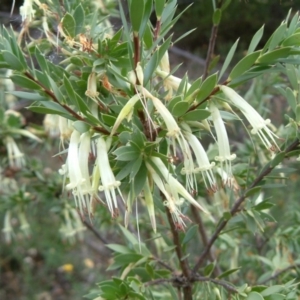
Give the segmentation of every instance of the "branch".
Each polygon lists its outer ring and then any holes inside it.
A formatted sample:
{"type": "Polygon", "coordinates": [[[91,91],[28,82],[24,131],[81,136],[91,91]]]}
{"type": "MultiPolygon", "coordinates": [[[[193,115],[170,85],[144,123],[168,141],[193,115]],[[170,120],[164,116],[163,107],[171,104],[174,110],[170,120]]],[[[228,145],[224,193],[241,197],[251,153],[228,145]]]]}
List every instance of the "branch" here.
{"type": "Polygon", "coordinates": [[[218,25],[214,25],[212,28],[209,44],[208,50],[205,63],[203,78],[203,82],[205,80],[208,75],[208,72],[209,66],[214,52],[216,37],[217,39],[218,25]]]}
{"type": "Polygon", "coordinates": [[[261,284],[265,284],[267,282],[277,278],[278,277],[284,273],[293,269],[296,269],[300,267],[300,264],[294,264],[296,265],[291,265],[279,271],[275,272],[275,274],[274,274],[268,278],[258,283],[261,284]]]}
{"type": "Polygon", "coordinates": [[[194,281],[206,282],[210,282],[223,287],[228,291],[231,292],[236,293],[238,292],[236,288],[230,284],[224,281],[207,277],[199,276],[200,275],[195,275],[193,278],[194,281]]]}
{"type": "Polygon", "coordinates": [[[86,220],[80,215],[82,223],[96,236],[98,240],[100,240],[103,244],[107,245],[108,243],[108,241],[104,238],[102,236],[94,227],[91,223],[86,220]]]}
{"type": "Polygon", "coordinates": [[[170,283],[174,280],[172,279],[161,278],[159,279],[152,280],[150,281],[145,283],[144,285],[147,286],[161,284],[166,283],[170,283]]]}
{"type": "MultiPolygon", "coordinates": [[[[228,220],[224,220],[220,221],[218,226],[208,243],[204,250],[200,256],[196,264],[193,269],[193,272],[197,272],[198,269],[202,266],[210,252],[210,250],[212,246],[217,239],[222,230],[224,229],[227,224],[228,220]]],[[[233,216],[234,216],[239,210],[240,205],[245,201],[247,192],[258,185],[276,166],[276,165],[273,166],[271,165],[268,167],[257,177],[246,191],[243,196],[242,196],[238,199],[237,200],[230,211],[232,217],[233,216]]],[[[293,143],[288,146],[284,152],[287,154],[292,151],[296,149],[299,145],[300,143],[299,139],[296,139],[293,143]]]]}
{"type": "MultiPolygon", "coordinates": [[[[199,231],[203,244],[203,245],[205,248],[208,244],[208,239],[206,231],[203,223],[202,218],[198,210],[194,209],[195,208],[191,206],[191,210],[194,217],[198,226],[199,231]]],[[[214,255],[211,250],[213,249],[210,249],[208,255],[209,260],[212,262],[216,260],[215,256],[214,255]]],[[[216,267],[214,269],[214,274],[216,278],[221,272],[220,268],[217,264],[216,267]]]]}
{"type": "Polygon", "coordinates": [[[180,241],[179,234],[179,233],[175,226],[170,212],[168,208],[166,206],[166,212],[168,220],[171,230],[173,238],[174,245],[176,246],[175,250],[179,261],[183,276],[182,280],[184,281],[184,287],[182,284],[179,286],[183,286],[183,288],[184,300],[192,300],[193,298],[192,291],[192,287],[190,284],[190,267],[189,269],[187,258],[182,259],[184,258],[183,252],[180,241]]]}
{"type": "Polygon", "coordinates": [[[92,129],[98,132],[105,134],[110,134],[110,132],[103,128],[99,126],[94,126],[90,124],[89,124],[88,120],[87,120],[78,114],[67,105],[63,104],[61,104],[52,91],[48,89],[41,83],[37,80],[27,71],[23,73],[26,77],[33,81],[40,86],[45,93],[56,103],[58,104],[71,114],[75,119],[82,121],[90,125],[92,129]]]}
{"type": "Polygon", "coordinates": [[[152,259],[167,269],[172,272],[174,272],[173,268],[167,264],[167,263],[156,257],[152,255],[152,259]]]}

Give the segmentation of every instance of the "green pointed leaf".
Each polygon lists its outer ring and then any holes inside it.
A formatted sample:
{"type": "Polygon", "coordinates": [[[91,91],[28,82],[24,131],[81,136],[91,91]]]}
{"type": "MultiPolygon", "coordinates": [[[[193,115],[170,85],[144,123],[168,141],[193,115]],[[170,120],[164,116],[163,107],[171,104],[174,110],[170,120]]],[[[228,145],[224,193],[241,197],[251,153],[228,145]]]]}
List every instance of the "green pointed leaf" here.
{"type": "Polygon", "coordinates": [[[256,292],[252,292],[247,296],[246,300],[264,300],[263,296],[260,296],[262,295],[256,292]]]}
{"type": "Polygon", "coordinates": [[[289,47],[282,47],[284,48],[277,49],[273,51],[267,53],[260,56],[257,61],[260,63],[275,63],[276,61],[277,60],[281,58],[285,58],[289,56],[291,51],[291,48],[289,47]]]}
{"type": "Polygon", "coordinates": [[[213,25],[215,26],[219,25],[219,24],[221,20],[222,14],[222,10],[220,9],[216,9],[213,14],[213,25]]]}
{"type": "Polygon", "coordinates": [[[274,167],[275,167],[281,163],[284,159],[285,157],[285,153],[283,152],[278,153],[275,157],[271,162],[271,166],[274,167]]]}
{"type": "Polygon", "coordinates": [[[202,109],[198,109],[189,112],[182,116],[182,119],[186,121],[201,121],[208,118],[210,116],[210,112],[207,110],[202,109]]]}
{"type": "Polygon", "coordinates": [[[146,29],[149,22],[152,11],[152,6],[153,0],[142,0],[145,1],[144,10],[143,18],[139,29],[139,33],[140,39],[142,39],[144,35],[146,29]]]}
{"type": "Polygon", "coordinates": [[[136,196],[138,196],[144,187],[146,182],[147,176],[147,172],[148,172],[146,167],[144,163],[142,163],[141,166],[134,179],[134,192],[136,196]]]}
{"type": "Polygon", "coordinates": [[[75,21],[76,21],[75,35],[77,35],[83,32],[83,27],[85,23],[85,13],[81,3],[75,9],[73,16],[75,21]]]}
{"type": "Polygon", "coordinates": [[[123,235],[124,235],[128,242],[129,242],[133,245],[134,245],[139,243],[137,239],[131,232],[121,225],[119,223],[119,227],[121,230],[123,235]]]}
{"type": "Polygon", "coordinates": [[[105,246],[112,250],[118,253],[125,254],[133,253],[132,252],[132,250],[125,246],[117,244],[108,244],[105,246]]]}
{"type": "Polygon", "coordinates": [[[134,179],[140,168],[142,164],[143,160],[141,154],[136,160],[135,159],[131,169],[130,174],[130,179],[129,179],[130,181],[134,180],[134,179]]]}
{"type": "Polygon", "coordinates": [[[190,240],[194,238],[198,230],[198,225],[194,225],[190,227],[186,233],[183,239],[182,244],[183,245],[184,245],[190,241],[190,240]]]}
{"type": "Polygon", "coordinates": [[[36,83],[30,79],[22,75],[14,74],[16,75],[11,75],[10,77],[13,82],[21,87],[23,87],[32,90],[40,90],[42,89],[41,86],[36,83]]]}
{"type": "Polygon", "coordinates": [[[294,34],[290,36],[282,42],[282,46],[300,46],[300,33],[295,33],[297,34],[294,34]]]}
{"type": "Polygon", "coordinates": [[[6,63],[9,65],[9,68],[18,71],[23,71],[25,68],[20,61],[15,55],[8,51],[4,50],[1,54],[6,63]]]}
{"type": "Polygon", "coordinates": [[[281,292],[284,288],[282,285],[274,285],[272,286],[271,286],[267,288],[261,292],[261,295],[265,297],[270,296],[273,294],[281,292]]]}
{"type": "Polygon", "coordinates": [[[217,262],[213,262],[209,264],[205,267],[203,272],[204,276],[205,276],[209,277],[212,273],[215,267],[216,263],[217,262]]]}
{"type": "Polygon", "coordinates": [[[117,156],[116,159],[122,161],[130,161],[135,160],[139,157],[140,153],[136,147],[130,146],[124,146],[120,147],[112,153],[117,156]]]}
{"type": "Polygon", "coordinates": [[[189,103],[184,101],[179,101],[181,102],[176,103],[173,108],[171,112],[174,117],[178,117],[184,114],[189,108],[189,103]]]}
{"type": "Polygon", "coordinates": [[[144,85],[148,85],[147,84],[153,74],[166,51],[168,50],[171,42],[172,36],[170,36],[159,48],[152,56],[151,58],[145,67],[144,74],[144,85]]]}
{"type": "Polygon", "coordinates": [[[131,0],[130,3],[130,18],[133,30],[136,34],[139,32],[140,26],[142,22],[144,14],[145,4],[145,0],[131,0]]]}
{"type": "Polygon", "coordinates": [[[240,268],[233,268],[235,269],[231,269],[224,272],[216,278],[220,279],[226,277],[235,272],[240,270],[240,268]]]}
{"type": "Polygon", "coordinates": [[[290,106],[294,112],[295,114],[296,112],[297,102],[294,92],[290,89],[292,88],[287,87],[286,90],[286,97],[288,102],[290,106]]]}
{"type": "Polygon", "coordinates": [[[264,29],[264,24],[254,35],[251,41],[249,46],[248,51],[247,53],[250,54],[255,51],[255,50],[263,35],[264,29]]]}
{"type": "Polygon", "coordinates": [[[252,188],[246,191],[248,192],[245,193],[245,197],[249,197],[261,192],[262,187],[261,186],[257,186],[257,187],[252,188]]]}
{"type": "Polygon", "coordinates": [[[49,100],[46,97],[36,93],[25,92],[21,91],[13,91],[8,93],[16,96],[17,97],[29,100],[36,101],[44,101],[49,100]]]}
{"type": "Polygon", "coordinates": [[[283,23],[276,29],[271,38],[271,39],[270,43],[268,47],[268,51],[270,51],[276,48],[280,43],[283,39],[287,29],[287,23],[283,23]]]}
{"type": "Polygon", "coordinates": [[[160,20],[160,19],[162,15],[163,10],[165,5],[165,0],[154,0],[155,4],[155,10],[157,19],[160,20]]]}
{"type": "Polygon", "coordinates": [[[208,97],[211,93],[215,87],[217,83],[218,77],[218,73],[215,73],[206,78],[204,82],[202,84],[200,88],[200,90],[197,96],[197,102],[200,102],[208,97]]]}
{"type": "Polygon", "coordinates": [[[241,75],[250,69],[250,67],[254,64],[256,60],[259,56],[261,52],[259,51],[256,52],[254,52],[248,55],[238,62],[229,75],[228,80],[232,81],[231,80],[241,75]]]}
{"type": "Polygon", "coordinates": [[[229,51],[223,65],[219,74],[219,78],[223,78],[222,77],[229,65],[235,53],[239,40],[238,38],[237,40],[233,45],[229,51]]]}
{"type": "Polygon", "coordinates": [[[90,126],[89,125],[82,121],[76,120],[78,121],[73,122],[73,126],[78,132],[83,133],[88,132],[86,131],[90,130],[90,126]]]}
{"type": "Polygon", "coordinates": [[[70,37],[72,38],[76,37],[75,36],[76,23],[74,18],[71,14],[67,13],[66,13],[62,20],[62,28],[65,34],[70,37]]]}
{"type": "Polygon", "coordinates": [[[45,72],[49,73],[49,70],[47,62],[44,55],[42,54],[38,48],[36,48],[35,51],[35,57],[39,64],[41,71],[42,69],[44,73],[45,72]]]}

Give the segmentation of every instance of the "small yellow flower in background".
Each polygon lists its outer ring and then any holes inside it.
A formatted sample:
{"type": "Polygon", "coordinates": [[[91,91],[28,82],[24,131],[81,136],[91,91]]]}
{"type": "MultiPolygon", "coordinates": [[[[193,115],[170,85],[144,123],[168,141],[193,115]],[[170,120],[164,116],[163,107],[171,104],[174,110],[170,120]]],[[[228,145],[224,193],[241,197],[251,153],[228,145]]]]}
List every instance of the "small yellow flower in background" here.
{"type": "Polygon", "coordinates": [[[87,259],[84,259],[84,264],[86,267],[91,269],[95,267],[95,265],[93,261],[89,258],[85,258],[87,259]]]}
{"type": "Polygon", "coordinates": [[[73,272],[74,268],[75,267],[71,264],[65,264],[59,267],[59,271],[67,273],[69,273],[73,272]]]}

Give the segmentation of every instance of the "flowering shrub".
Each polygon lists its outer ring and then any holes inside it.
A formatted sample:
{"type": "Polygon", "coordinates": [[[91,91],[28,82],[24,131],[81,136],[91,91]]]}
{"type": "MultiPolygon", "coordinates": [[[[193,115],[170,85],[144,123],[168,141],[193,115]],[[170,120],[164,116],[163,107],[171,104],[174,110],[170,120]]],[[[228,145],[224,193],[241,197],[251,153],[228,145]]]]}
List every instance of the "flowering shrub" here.
{"type": "MultiPolygon", "coordinates": [[[[220,71],[210,74],[209,65],[213,54],[214,32],[229,1],[215,5],[212,35],[204,74],[194,80],[176,77],[170,66],[168,51],[172,44],[172,28],[181,15],[175,16],[176,0],[129,0],[127,9],[119,2],[118,8],[123,27],[114,31],[108,17],[115,12],[112,1],[65,1],[63,5],[58,1],[25,0],[20,10],[23,24],[21,32],[17,35],[10,29],[2,28],[0,39],[0,66],[5,72],[4,88],[8,91],[3,98],[0,133],[7,152],[7,160],[3,159],[2,168],[1,195],[13,195],[19,191],[18,186],[9,191],[4,169],[22,169],[25,164],[24,154],[20,151],[16,140],[24,136],[36,142],[42,143],[41,132],[23,126],[22,115],[8,108],[18,97],[32,101],[28,109],[34,112],[45,114],[45,131],[52,137],[60,136],[59,154],[64,161],[59,171],[63,188],[61,194],[70,201],[74,200],[78,213],[67,205],[63,211],[66,224],[62,230],[66,236],[81,232],[80,218],[102,218],[97,213],[97,207],[105,205],[114,219],[123,211],[125,227],[120,228],[127,241],[127,245],[112,244],[106,245],[116,253],[111,269],[121,269],[121,276],[99,283],[99,289],[87,296],[92,299],[200,299],[297,299],[296,283],[292,280],[268,287],[260,284],[278,278],[278,267],[267,271],[248,286],[247,279],[232,274],[238,270],[239,244],[233,236],[242,228],[249,231],[264,230],[272,220],[268,210],[273,204],[263,196],[267,177],[284,165],[284,158],[299,156],[298,128],[299,120],[299,17],[297,13],[283,21],[262,49],[256,49],[263,34],[263,26],[254,36],[244,57],[234,67],[229,67],[237,46],[237,41],[231,48],[220,71]],[[276,127],[255,109],[256,103],[251,100],[262,77],[276,72],[283,75],[278,81],[278,89],[289,103],[287,123],[276,127]],[[245,150],[247,137],[235,145],[227,129],[237,124],[238,119],[252,139],[252,145],[245,150]],[[154,236],[160,241],[146,247],[142,230],[150,222],[154,236]],[[222,241],[230,246],[233,251],[227,257],[235,267],[222,258],[222,241]],[[253,82],[246,97],[238,88],[246,82],[253,82]],[[153,254],[163,250],[173,254],[164,261],[153,254]],[[128,230],[135,218],[137,226],[137,236],[128,230]],[[149,213],[149,221],[139,221],[145,209],[149,213]],[[31,31],[35,26],[40,32],[38,38],[32,38],[31,31]],[[195,241],[197,228],[202,239],[202,245],[195,241]],[[171,237],[162,234],[169,225],[171,237]],[[151,15],[155,15],[155,25],[150,22],[151,15]],[[124,11],[129,10],[129,22],[124,11]],[[59,58],[59,62],[54,62],[52,57],[59,58]],[[228,275],[229,281],[222,281],[228,275]]],[[[30,230],[21,206],[26,204],[26,192],[21,205],[12,201],[5,208],[4,231],[7,241],[12,240],[11,213],[16,208],[23,230],[30,230]]],[[[263,103],[259,109],[265,116],[267,105],[263,103]]],[[[297,266],[293,261],[288,270],[297,266]]],[[[281,174],[291,172],[282,168],[281,174]]]]}

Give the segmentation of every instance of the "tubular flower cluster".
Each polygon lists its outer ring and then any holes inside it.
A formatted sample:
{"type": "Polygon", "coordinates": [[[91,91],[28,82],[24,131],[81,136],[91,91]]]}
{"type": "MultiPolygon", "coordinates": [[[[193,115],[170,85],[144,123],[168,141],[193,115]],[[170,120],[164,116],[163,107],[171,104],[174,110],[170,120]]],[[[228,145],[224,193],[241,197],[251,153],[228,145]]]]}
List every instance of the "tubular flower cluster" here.
{"type": "Polygon", "coordinates": [[[64,175],[69,178],[69,182],[66,186],[66,190],[71,190],[75,200],[76,205],[82,213],[86,209],[91,215],[91,201],[93,196],[95,192],[92,188],[88,171],[88,159],[90,151],[90,134],[87,132],[81,135],[78,131],[74,130],[71,136],[68,152],[68,155],[66,165],[63,165],[61,171],[60,169],[60,174],[64,175]]]}
{"type": "Polygon", "coordinates": [[[109,163],[108,155],[107,150],[107,146],[105,140],[100,136],[97,141],[97,160],[96,164],[97,164],[99,171],[101,180],[101,184],[99,187],[99,191],[105,192],[104,193],[108,207],[113,217],[117,215],[118,213],[117,194],[116,189],[124,202],[122,194],[119,188],[121,183],[115,179],[114,175],[109,163]]]}
{"type": "Polygon", "coordinates": [[[213,173],[212,170],[215,165],[214,161],[211,164],[206,153],[202,145],[195,135],[189,132],[185,132],[185,137],[188,143],[192,149],[195,155],[196,161],[198,166],[194,170],[195,173],[201,172],[205,186],[208,191],[214,192],[217,190],[217,186],[215,178],[213,173]]]}
{"type": "Polygon", "coordinates": [[[195,190],[196,186],[196,181],[194,171],[194,165],[192,155],[189,146],[182,133],[181,130],[176,121],[170,112],[166,107],[159,99],[155,97],[144,88],[142,91],[144,96],[151,99],[157,111],[162,118],[166,126],[168,131],[167,136],[170,138],[172,146],[174,152],[174,156],[176,156],[176,142],[177,142],[181,151],[183,158],[184,167],[182,171],[183,174],[186,174],[187,187],[191,190],[195,190]]]}
{"type": "MultiPolygon", "coordinates": [[[[159,69],[157,69],[156,72],[157,75],[161,77],[164,81],[164,87],[167,92],[168,90],[168,93],[165,98],[167,100],[171,100],[173,95],[173,91],[177,91],[181,83],[182,79],[175,76],[168,74],[170,73],[159,69]]],[[[191,86],[191,84],[187,83],[186,87],[187,91],[191,86]]]]}
{"type": "Polygon", "coordinates": [[[236,158],[236,154],[231,154],[229,142],[227,132],[219,111],[217,107],[212,103],[210,105],[210,109],[212,120],[213,121],[217,136],[217,140],[219,155],[215,157],[215,160],[220,162],[221,168],[221,175],[223,183],[231,187],[235,186],[235,181],[232,173],[231,162],[233,160],[236,158]]]}
{"type": "Polygon", "coordinates": [[[231,102],[242,112],[249,122],[253,129],[251,131],[252,134],[257,134],[266,148],[273,151],[280,150],[274,138],[278,138],[267,126],[271,123],[270,119],[264,120],[256,110],[244,99],[231,88],[226,86],[220,86],[220,89],[231,102]]]}
{"type": "Polygon", "coordinates": [[[148,169],[154,182],[165,197],[165,205],[168,207],[177,228],[182,229],[185,227],[184,219],[186,218],[180,211],[178,207],[182,202],[179,196],[180,195],[194,206],[207,213],[207,212],[191,195],[169,172],[167,168],[161,160],[161,159],[156,157],[152,157],[150,162],[146,162],[147,169],[148,169]],[[158,174],[156,170],[159,170],[160,174],[158,174]]]}

